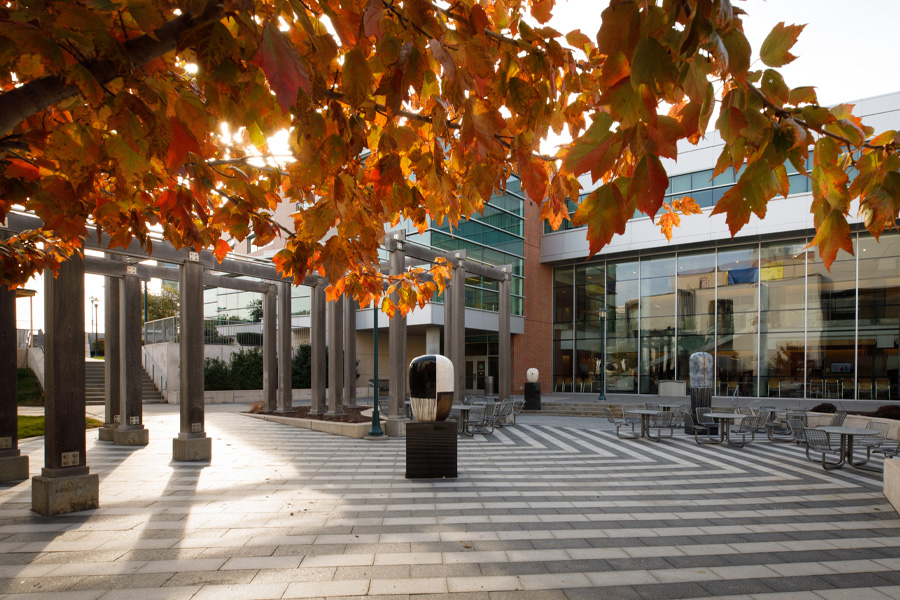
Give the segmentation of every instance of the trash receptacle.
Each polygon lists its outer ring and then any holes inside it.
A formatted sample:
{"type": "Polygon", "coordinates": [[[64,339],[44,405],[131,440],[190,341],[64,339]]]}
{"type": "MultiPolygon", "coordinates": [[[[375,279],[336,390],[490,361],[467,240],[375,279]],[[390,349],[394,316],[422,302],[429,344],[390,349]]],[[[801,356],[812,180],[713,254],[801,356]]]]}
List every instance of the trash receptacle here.
{"type": "Polygon", "coordinates": [[[494,380],[495,380],[494,376],[486,376],[484,379],[484,394],[488,396],[494,395],[495,391],[495,385],[494,380]]]}

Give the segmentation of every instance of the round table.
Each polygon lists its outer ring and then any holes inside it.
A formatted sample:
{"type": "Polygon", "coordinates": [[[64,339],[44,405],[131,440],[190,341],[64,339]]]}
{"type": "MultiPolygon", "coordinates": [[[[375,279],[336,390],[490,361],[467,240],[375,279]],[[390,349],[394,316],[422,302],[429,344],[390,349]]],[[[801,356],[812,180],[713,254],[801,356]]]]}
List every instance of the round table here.
{"type": "Polygon", "coordinates": [[[816,429],[823,431],[828,434],[840,435],[840,454],[841,464],[845,463],[857,468],[867,468],[862,466],[868,461],[862,461],[858,463],[853,463],[853,440],[854,436],[876,435],[876,431],[865,428],[840,426],[821,426],[816,429]]]}
{"type": "Polygon", "coordinates": [[[639,437],[649,437],[649,427],[650,417],[655,415],[660,411],[648,409],[634,409],[625,411],[626,413],[640,415],[641,419],[641,432],[639,437]]]}
{"type": "Polygon", "coordinates": [[[703,415],[703,416],[715,419],[718,422],[720,431],[720,438],[719,443],[725,442],[730,444],[730,422],[750,416],[743,413],[725,413],[711,412],[703,415]]]}

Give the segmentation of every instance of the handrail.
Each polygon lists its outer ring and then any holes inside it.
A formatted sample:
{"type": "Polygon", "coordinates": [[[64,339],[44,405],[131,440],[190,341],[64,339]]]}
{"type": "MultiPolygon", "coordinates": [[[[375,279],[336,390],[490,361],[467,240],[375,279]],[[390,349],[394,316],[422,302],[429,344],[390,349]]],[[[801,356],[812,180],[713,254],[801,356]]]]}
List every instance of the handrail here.
{"type": "Polygon", "coordinates": [[[157,366],[149,352],[146,348],[142,348],[142,365],[145,372],[147,372],[154,384],[160,392],[167,389],[167,379],[165,375],[166,371],[157,366]],[[149,370],[148,367],[148,361],[149,363],[149,370]]]}

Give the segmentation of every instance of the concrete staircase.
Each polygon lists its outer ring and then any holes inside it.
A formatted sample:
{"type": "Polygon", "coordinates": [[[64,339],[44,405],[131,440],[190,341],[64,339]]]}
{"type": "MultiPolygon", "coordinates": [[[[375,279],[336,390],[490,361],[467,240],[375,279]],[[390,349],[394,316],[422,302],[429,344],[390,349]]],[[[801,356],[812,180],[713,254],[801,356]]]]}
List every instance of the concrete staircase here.
{"type": "MultiPolygon", "coordinates": [[[[105,379],[104,362],[96,360],[88,360],[85,364],[85,392],[86,404],[91,405],[105,405],[105,379]]],[[[152,379],[143,370],[141,371],[142,381],[142,399],[144,403],[165,403],[164,399],[153,383],[152,379]]]]}
{"type": "Polygon", "coordinates": [[[601,417],[600,407],[609,407],[609,403],[602,403],[595,400],[591,401],[580,402],[571,400],[559,402],[543,397],[540,411],[523,411],[524,414],[540,414],[562,416],[595,417],[601,417]]]}

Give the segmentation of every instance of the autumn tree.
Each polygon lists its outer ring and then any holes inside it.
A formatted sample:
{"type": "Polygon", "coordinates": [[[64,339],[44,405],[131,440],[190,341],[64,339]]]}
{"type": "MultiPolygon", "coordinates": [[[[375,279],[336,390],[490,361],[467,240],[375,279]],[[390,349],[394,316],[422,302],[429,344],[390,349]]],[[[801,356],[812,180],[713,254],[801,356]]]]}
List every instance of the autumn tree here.
{"type": "MultiPolygon", "coordinates": [[[[896,222],[900,192],[896,131],[874,136],[846,106],[820,107],[812,87],[790,88],[776,69],[794,59],[790,51],[803,26],[779,24],[766,38],[756,63],[743,30],[744,12],[727,0],[611,0],[597,32],[559,32],[547,26],[556,0],[102,0],[45,1],[9,0],[0,11],[0,219],[16,206],[40,217],[45,226],[0,243],[1,281],[15,285],[78,250],[86,224],[95,224],[118,246],[137,238],[151,250],[150,232],[157,226],[175,246],[210,247],[220,259],[229,249],[223,237],[243,239],[253,232],[259,245],[282,235],[286,247],[275,256],[277,267],[299,279],[316,270],[329,278],[332,293],[352,293],[364,304],[382,290],[376,252],[386,227],[406,218],[423,230],[431,219],[452,224],[481,209],[515,172],[530,199],[541,204],[541,217],[556,225],[569,217],[564,201],[580,197],[582,175],[599,185],[581,203],[573,219],[586,226],[593,253],[624,229],[635,208],[655,218],[667,235],[683,213],[698,212],[690,197],[663,203],[668,180],[660,158],[676,158],[679,140],[699,141],[719,104],[716,126],[726,143],[715,172],[738,168],[742,175],[713,211],[725,214],[733,235],[754,214],[764,217],[768,200],[788,193],[786,160],[812,179],[816,243],[827,265],[840,248],[851,251],[847,218],[851,200],[858,197],[867,228],[876,236],[896,222]],[[268,216],[278,202],[300,203],[290,228],[283,229],[268,216]],[[551,131],[574,138],[554,156],[539,155],[539,144],[551,131]],[[267,140],[279,131],[288,131],[289,161],[272,155],[267,140]],[[333,227],[338,234],[320,242],[333,227]]],[[[429,279],[413,273],[398,282],[404,311],[442,286],[447,271],[439,263],[429,279]]]]}
{"type": "Polygon", "coordinates": [[[146,307],[147,321],[162,319],[179,315],[180,303],[180,296],[176,286],[168,285],[163,285],[158,294],[154,293],[148,293],[146,297],[146,307]]]}

